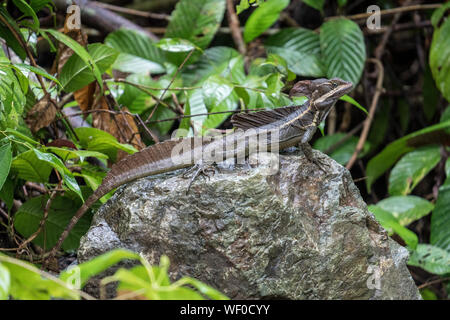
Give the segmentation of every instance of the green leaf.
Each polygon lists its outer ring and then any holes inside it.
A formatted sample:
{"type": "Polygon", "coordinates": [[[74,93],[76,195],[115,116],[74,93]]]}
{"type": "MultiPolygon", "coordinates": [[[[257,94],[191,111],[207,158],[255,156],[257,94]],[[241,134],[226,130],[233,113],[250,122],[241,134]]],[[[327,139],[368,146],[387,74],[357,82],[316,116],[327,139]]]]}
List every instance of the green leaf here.
{"type": "Polygon", "coordinates": [[[105,40],[105,44],[120,52],[112,68],[123,72],[138,73],[146,73],[159,74],[165,72],[163,65],[166,60],[164,53],[145,35],[135,30],[121,29],[109,34],[105,40]]]}
{"type": "Polygon", "coordinates": [[[16,129],[20,121],[24,108],[26,102],[26,98],[19,81],[12,70],[10,61],[4,56],[3,50],[0,50],[0,130],[4,130],[8,128],[16,129]]]}
{"type": "Polygon", "coordinates": [[[434,207],[432,203],[420,197],[409,195],[411,196],[394,196],[381,200],[376,205],[386,211],[390,212],[397,220],[400,225],[404,226],[408,225],[412,222],[417,220],[429,214],[434,207]]]}
{"type": "Polygon", "coordinates": [[[165,51],[172,52],[188,52],[196,49],[196,46],[194,45],[189,41],[184,39],[174,38],[163,38],[165,39],[161,39],[156,46],[165,51]]]}
{"type": "MultiPolygon", "coordinates": [[[[423,110],[427,120],[431,121],[436,112],[439,100],[440,94],[439,96],[439,91],[436,86],[431,73],[431,69],[427,63],[423,78],[422,92],[423,98],[423,110]]],[[[408,107],[409,109],[409,104],[408,107]]]]}
{"type": "Polygon", "coordinates": [[[20,154],[13,159],[11,167],[11,171],[15,172],[19,178],[28,181],[46,183],[52,170],[52,166],[47,162],[39,160],[37,156],[33,151],[34,150],[29,150],[20,154]]]}
{"type": "Polygon", "coordinates": [[[35,67],[27,64],[19,63],[17,64],[13,64],[13,66],[18,68],[20,71],[25,70],[27,70],[39,75],[40,75],[54,82],[60,86],[62,86],[58,79],[51,75],[46,72],[48,71],[46,71],[40,67],[35,67]]]}
{"type": "Polygon", "coordinates": [[[90,67],[93,73],[95,78],[99,84],[102,92],[103,90],[103,84],[100,71],[94,60],[86,50],[86,49],[77,42],[71,38],[64,34],[55,30],[49,29],[42,30],[42,28],[40,32],[49,33],[59,41],[74,51],[84,62],[84,63],[90,67]]]}
{"type": "Polygon", "coordinates": [[[311,7],[320,11],[323,12],[323,8],[325,0],[304,0],[302,1],[311,7]]]}
{"type": "Polygon", "coordinates": [[[73,159],[80,158],[80,161],[83,162],[85,158],[90,157],[94,157],[100,159],[108,159],[107,155],[99,152],[86,150],[78,150],[68,149],[56,147],[45,147],[45,150],[54,153],[65,161],[73,159]]]}
{"type": "Polygon", "coordinates": [[[238,15],[243,11],[244,11],[250,7],[250,5],[249,0],[240,0],[240,2],[236,7],[236,14],[238,15]]]}
{"type": "Polygon", "coordinates": [[[225,78],[215,75],[213,75],[206,80],[203,84],[203,93],[205,104],[208,106],[215,106],[219,104],[224,100],[232,93],[233,89],[233,84],[225,78]]]}
{"type": "Polygon", "coordinates": [[[355,100],[351,97],[347,95],[345,95],[338,99],[345,101],[355,106],[362,111],[367,115],[368,115],[368,113],[366,109],[362,106],[355,100]]]}
{"type": "MultiPolygon", "coordinates": [[[[80,278],[81,286],[84,286],[87,281],[92,277],[102,272],[121,261],[127,259],[136,260],[140,260],[140,256],[136,253],[128,250],[122,249],[115,249],[86,262],[82,263],[77,266],[78,268],[80,278]]],[[[71,277],[72,273],[70,270],[61,273],[60,278],[61,280],[66,281],[71,277]]]]}
{"type": "Polygon", "coordinates": [[[11,210],[13,205],[15,184],[14,183],[11,179],[7,179],[3,185],[2,189],[0,189],[0,198],[6,205],[9,211],[10,210],[11,210]]]}
{"type": "Polygon", "coordinates": [[[326,74],[324,66],[321,60],[321,53],[319,35],[316,33],[310,30],[302,28],[284,28],[272,36],[271,36],[265,41],[264,46],[269,53],[274,53],[280,56],[286,60],[290,69],[298,75],[303,76],[320,77],[326,74]]]}
{"type": "Polygon", "coordinates": [[[430,289],[427,288],[420,290],[420,294],[421,294],[423,300],[438,300],[437,295],[430,289]]]}
{"type": "Polygon", "coordinates": [[[138,151],[133,147],[131,145],[119,143],[115,137],[108,133],[104,131],[94,128],[80,127],[75,129],[75,131],[80,140],[80,144],[81,144],[83,148],[92,151],[96,151],[107,155],[111,159],[115,161],[118,149],[122,150],[128,153],[133,153],[138,151]]]}
{"type": "MultiPolygon", "coordinates": [[[[16,38],[8,27],[1,22],[0,23],[0,38],[4,39],[8,47],[10,47],[23,61],[27,57],[27,53],[20,43],[16,38]]],[[[20,29],[13,18],[10,15],[6,9],[6,6],[0,6],[0,15],[4,17],[7,21],[9,25],[13,27],[17,33],[21,37],[20,29]]],[[[4,54],[2,49],[0,51],[0,56],[4,54]]]]}
{"type": "Polygon", "coordinates": [[[225,10],[225,0],[182,0],[177,3],[175,10],[172,13],[170,21],[164,38],[179,38],[187,40],[202,49],[206,49],[212,40],[222,21],[225,10]]]}
{"type": "Polygon", "coordinates": [[[3,185],[5,182],[10,170],[12,159],[11,145],[9,143],[2,146],[0,146],[0,190],[2,189],[3,185]]]}
{"type": "Polygon", "coordinates": [[[408,262],[409,265],[414,266],[420,267],[425,270],[431,273],[439,275],[444,275],[450,273],[450,254],[449,252],[438,247],[426,244],[419,244],[414,252],[413,251],[408,262]]]}
{"type": "MultiPolygon", "coordinates": [[[[435,204],[435,208],[431,216],[431,226],[430,243],[435,246],[439,247],[445,250],[450,251],[450,177],[447,171],[447,178],[443,185],[440,186],[437,199],[435,204]]],[[[447,160],[447,168],[450,168],[450,160],[447,160]]]]}
{"type": "MultiPolygon", "coordinates": [[[[359,139],[353,136],[341,145],[334,150],[330,155],[333,159],[339,163],[339,164],[344,165],[349,161],[355,149],[359,139]]],[[[336,133],[336,134],[324,136],[317,139],[314,144],[314,149],[324,152],[331,147],[343,139],[347,135],[344,133],[336,133]]],[[[360,152],[359,157],[364,157],[367,153],[370,148],[370,144],[366,142],[361,153],[360,152]]]]}
{"type": "MultiPolygon", "coordinates": [[[[51,204],[46,222],[43,229],[32,242],[44,248],[52,248],[56,243],[62,233],[77,210],[81,205],[81,201],[75,201],[73,198],[57,196],[53,200],[51,204]]],[[[14,225],[16,230],[23,236],[27,238],[37,231],[43,216],[45,206],[48,200],[48,196],[40,196],[31,199],[24,203],[18,210],[14,216],[14,225]]],[[[90,225],[91,215],[89,214],[83,216],[71,231],[61,247],[67,251],[77,249],[79,245],[80,238],[86,233],[90,225]]]]}
{"type": "MultiPolygon", "coordinates": [[[[73,55],[68,59],[64,65],[60,75],[60,80],[65,92],[72,92],[82,88],[95,80],[94,74],[93,74],[91,69],[79,56],[73,55]]],[[[88,44],[87,50],[98,67],[100,72],[103,73],[113,64],[119,54],[116,50],[100,43],[88,44]]]]}
{"type": "Polygon", "coordinates": [[[0,300],[8,300],[9,296],[10,287],[11,283],[11,279],[9,271],[0,261],[0,300]]]}
{"type": "Polygon", "coordinates": [[[429,62],[433,77],[439,90],[440,90],[443,96],[450,102],[450,61],[448,57],[450,56],[450,37],[447,36],[450,34],[450,20],[447,15],[443,14],[450,8],[450,3],[447,2],[433,13],[432,19],[432,23],[435,29],[434,31],[430,49],[429,62]]]}
{"type": "Polygon", "coordinates": [[[356,23],[347,19],[341,18],[326,22],[321,26],[320,33],[320,42],[324,61],[327,71],[327,77],[332,78],[337,77],[347,81],[351,81],[355,85],[359,82],[366,59],[366,52],[363,34],[356,23]]]}
{"type": "Polygon", "coordinates": [[[244,66],[243,57],[234,49],[227,47],[215,47],[205,50],[203,55],[194,63],[185,67],[182,74],[183,82],[187,85],[194,85],[202,82],[212,75],[219,75],[235,83],[242,83],[245,79],[244,66]]]}
{"type": "Polygon", "coordinates": [[[439,124],[434,125],[407,135],[389,144],[378,154],[369,161],[367,166],[366,173],[367,175],[366,186],[369,192],[374,181],[393,165],[402,155],[413,150],[419,146],[436,143],[441,137],[445,137],[445,132],[444,130],[450,127],[450,121],[446,121],[439,124]]]}
{"type": "Polygon", "coordinates": [[[33,22],[30,26],[33,30],[37,31],[39,29],[40,25],[39,20],[35,12],[26,1],[22,0],[13,0],[14,3],[25,16],[28,16],[32,18],[33,22]]]}
{"type": "Polygon", "coordinates": [[[381,225],[385,229],[391,234],[395,232],[397,234],[401,237],[410,248],[415,249],[418,243],[418,238],[416,234],[410,230],[403,226],[398,223],[396,218],[391,213],[376,205],[369,205],[368,210],[374,214],[377,220],[381,225]]]}
{"type": "Polygon", "coordinates": [[[279,17],[281,12],[289,5],[290,0],[268,0],[261,4],[251,15],[248,19],[245,25],[243,36],[246,43],[250,42],[260,35],[277,21],[279,17]]]}
{"type": "Polygon", "coordinates": [[[0,253],[0,264],[7,268],[10,276],[10,282],[9,295],[15,300],[50,300],[51,298],[74,299],[79,299],[79,295],[77,291],[72,290],[66,287],[62,284],[52,279],[48,279],[43,276],[41,271],[31,264],[21,260],[15,259],[0,253]]]}
{"type": "Polygon", "coordinates": [[[61,174],[64,182],[70,190],[74,191],[81,199],[83,199],[81,191],[73,175],[69,169],[65,167],[64,163],[57,157],[54,154],[42,152],[34,148],[33,151],[39,160],[46,162],[49,164],[61,174]]]}
{"type": "Polygon", "coordinates": [[[410,152],[408,153],[400,159],[391,171],[389,179],[389,195],[408,195],[416,186],[440,161],[440,148],[436,146],[428,146],[410,152]]]}

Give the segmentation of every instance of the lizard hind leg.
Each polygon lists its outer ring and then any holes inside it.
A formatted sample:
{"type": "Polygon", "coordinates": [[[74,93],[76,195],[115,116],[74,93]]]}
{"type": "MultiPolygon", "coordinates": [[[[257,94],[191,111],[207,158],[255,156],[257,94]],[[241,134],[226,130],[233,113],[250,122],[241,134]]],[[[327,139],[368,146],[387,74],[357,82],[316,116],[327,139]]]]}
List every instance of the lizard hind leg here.
{"type": "Polygon", "coordinates": [[[184,178],[190,178],[190,179],[187,190],[186,189],[186,193],[187,195],[193,183],[200,174],[210,178],[212,174],[216,173],[216,164],[213,162],[199,162],[186,171],[182,176],[184,178]],[[213,172],[214,173],[210,173],[212,168],[213,172]]]}
{"type": "Polygon", "coordinates": [[[327,169],[328,165],[324,162],[314,156],[313,153],[312,148],[309,143],[305,142],[307,143],[301,143],[300,142],[299,147],[303,152],[308,161],[311,162],[317,166],[322,172],[327,173],[329,172],[325,169],[327,169]]]}

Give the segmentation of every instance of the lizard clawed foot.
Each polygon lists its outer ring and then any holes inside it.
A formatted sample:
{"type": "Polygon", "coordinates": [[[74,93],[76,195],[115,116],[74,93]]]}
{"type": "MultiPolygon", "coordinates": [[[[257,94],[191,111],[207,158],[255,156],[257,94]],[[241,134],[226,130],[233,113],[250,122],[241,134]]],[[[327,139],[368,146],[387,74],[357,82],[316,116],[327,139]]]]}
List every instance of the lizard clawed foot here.
{"type": "Polygon", "coordinates": [[[201,174],[209,178],[210,178],[212,174],[216,173],[216,164],[214,163],[206,163],[202,162],[197,164],[196,164],[188,170],[181,176],[184,178],[188,178],[189,175],[191,175],[187,190],[186,189],[186,193],[187,195],[189,191],[191,186],[197,177],[201,174]]]}
{"type": "Polygon", "coordinates": [[[313,153],[312,148],[309,144],[310,143],[302,143],[304,144],[300,144],[299,146],[302,150],[305,156],[308,160],[309,161],[315,164],[322,172],[327,173],[328,173],[327,168],[327,164],[319,159],[315,157],[314,157],[313,153]]]}

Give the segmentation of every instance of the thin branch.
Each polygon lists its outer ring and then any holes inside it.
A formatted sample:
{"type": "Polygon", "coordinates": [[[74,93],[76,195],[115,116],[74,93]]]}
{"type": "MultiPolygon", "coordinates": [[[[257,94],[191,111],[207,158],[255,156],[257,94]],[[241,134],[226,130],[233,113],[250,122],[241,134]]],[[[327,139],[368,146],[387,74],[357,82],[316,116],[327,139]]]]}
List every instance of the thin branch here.
{"type": "MultiPolygon", "coordinates": [[[[380,15],[382,16],[411,11],[424,10],[440,8],[442,4],[437,3],[435,4],[420,4],[416,5],[404,6],[396,8],[383,10],[380,10],[380,15]]],[[[344,17],[351,20],[359,20],[366,19],[374,14],[372,13],[362,13],[353,15],[345,16],[333,16],[325,18],[325,21],[336,19],[344,17]]]]}
{"type": "Polygon", "coordinates": [[[227,4],[227,17],[233,40],[236,45],[239,52],[244,56],[245,56],[246,52],[246,47],[243,39],[242,34],[240,27],[240,23],[234,8],[234,5],[233,0],[226,0],[227,4]]]}
{"type": "Polygon", "coordinates": [[[367,138],[375,113],[379,98],[382,92],[382,88],[384,76],[384,69],[382,64],[380,60],[371,58],[367,61],[376,64],[378,74],[375,92],[371,104],[369,111],[369,115],[364,122],[364,126],[360,137],[356,147],[352,156],[346,166],[347,169],[350,170],[356,161],[359,154],[362,150],[365,142],[367,138]]]}
{"type": "Polygon", "coordinates": [[[446,278],[441,278],[428,282],[422,284],[418,286],[418,288],[419,290],[425,288],[434,284],[435,284],[443,282],[448,281],[450,280],[450,277],[444,277],[446,278]]]}
{"type": "Polygon", "coordinates": [[[47,220],[50,207],[57,193],[55,189],[51,194],[45,205],[42,219],[41,220],[38,229],[27,239],[21,243],[17,251],[19,254],[25,246],[29,243],[35,239],[42,230],[47,220]]]}
{"type": "Polygon", "coordinates": [[[153,116],[157,109],[160,103],[167,91],[171,86],[176,78],[178,74],[192,55],[194,53],[195,49],[192,49],[181,64],[177,69],[172,78],[169,84],[162,93],[160,97],[149,116],[144,123],[147,124],[153,116]]]}
{"type": "Polygon", "coordinates": [[[147,12],[129,8],[125,8],[111,4],[94,1],[93,2],[94,4],[99,7],[110,10],[111,11],[118,12],[131,15],[149,18],[163,20],[169,21],[170,19],[170,15],[157,13],[147,12]]]}

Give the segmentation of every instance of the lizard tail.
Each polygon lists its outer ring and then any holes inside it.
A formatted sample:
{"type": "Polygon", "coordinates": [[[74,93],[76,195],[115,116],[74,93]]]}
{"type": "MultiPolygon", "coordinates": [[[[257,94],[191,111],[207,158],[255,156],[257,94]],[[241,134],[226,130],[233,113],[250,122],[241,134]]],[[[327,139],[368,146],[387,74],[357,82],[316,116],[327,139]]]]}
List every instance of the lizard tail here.
{"type": "Polygon", "coordinates": [[[102,188],[98,188],[83,204],[77,211],[70,221],[66,228],[62,233],[56,244],[52,249],[49,254],[49,258],[54,257],[60,249],[63,243],[66,239],[73,228],[77,223],[94,203],[102,197],[105,193],[102,188]]]}

